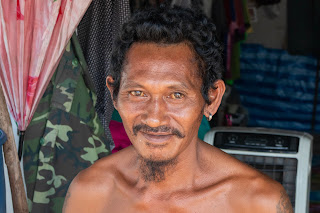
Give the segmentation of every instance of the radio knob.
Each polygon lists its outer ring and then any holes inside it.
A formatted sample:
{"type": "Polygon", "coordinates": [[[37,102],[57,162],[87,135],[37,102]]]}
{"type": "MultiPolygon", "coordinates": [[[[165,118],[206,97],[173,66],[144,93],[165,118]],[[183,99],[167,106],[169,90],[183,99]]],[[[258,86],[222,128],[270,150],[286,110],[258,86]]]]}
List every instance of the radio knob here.
{"type": "Polygon", "coordinates": [[[274,142],[275,142],[275,146],[278,147],[283,147],[284,143],[284,140],[283,139],[279,137],[280,138],[276,138],[274,142]]]}
{"type": "Polygon", "coordinates": [[[238,140],[238,136],[234,134],[230,135],[228,137],[228,143],[232,144],[236,144],[237,140],[238,140]]]}

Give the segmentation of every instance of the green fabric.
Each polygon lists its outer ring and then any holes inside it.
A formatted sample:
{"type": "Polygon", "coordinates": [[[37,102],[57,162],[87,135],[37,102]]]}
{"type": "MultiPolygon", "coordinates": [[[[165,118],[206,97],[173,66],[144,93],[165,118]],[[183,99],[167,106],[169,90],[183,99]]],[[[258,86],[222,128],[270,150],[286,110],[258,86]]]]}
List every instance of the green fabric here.
{"type": "Polygon", "coordinates": [[[122,120],[117,110],[114,110],[112,116],[111,120],[118,121],[118,122],[122,122],[122,120]]]}
{"type": "Polygon", "coordinates": [[[205,116],[203,116],[199,129],[198,133],[198,137],[202,140],[203,140],[206,133],[210,130],[210,126],[208,121],[207,120],[205,116]]]}
{"type": "MultiPolygon", "coordinates": [[[[210,130],[210,126],[208,121],[207,120],[205,116],[203,116],[200,127],[199,126],[198,137],[202,140],[203,140],[206,133],[210,130]]],[[[116,120],[114,121],[122,122],[122,120],[117,110],[114,110],[113,114],[112,115],[112,119],[110,120],[116,120]]]]}
{"type": "Polygon", "coordinates": [[[62,212],[62,207],[67,190],[73,178],[82,170],[90,166],[97,160],[109,154],[109,149],[102,125],[99,120],[94,107],[96,101],[96,97],[89,79],[86,66],[77,37],[73,36],[71,40],[68,44],[57,69],[50,82],[39,104],[31,122],[26,131],[25,135],[23,161],[24,165],[24,171],[29,209],[30,212],[40,212],[38,213],[51,212],[58,213],[62,212]]]}

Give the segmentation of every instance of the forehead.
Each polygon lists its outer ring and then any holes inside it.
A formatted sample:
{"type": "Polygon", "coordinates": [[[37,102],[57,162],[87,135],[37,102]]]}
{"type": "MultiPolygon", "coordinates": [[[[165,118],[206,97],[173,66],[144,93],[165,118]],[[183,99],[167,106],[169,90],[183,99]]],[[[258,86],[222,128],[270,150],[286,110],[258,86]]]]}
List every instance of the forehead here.
{"type": "Polygon", "coordinates": [[[175,44],[154,43],[152,42],[137,42],[132,44],[128,51],[126,55],[126,61],[132,57],[132,55],[137,55],[138,53],[140,57],[145,57],[150,56],[150,53],[157,53],[152,56],[154,58],[163,58],[167,56],[177,61],[181,61],[182,57],[184,59],[190,60],[188,61],[192,64],[196,63],[196,58],[193,49],[192,45],[186,42],[183,42],[175,44]]]}
{"type": "Polygon", "coordinates": [[[122,80],[124,80],[128,77],[143,75],[147,78],[148,77],[153,78],[162,78],[162,80],[171,80],[175,76],[180,76],[180,80],[183,81],[188,79],[194,81],[201,81],[200,77],[198,73],[198,64],[196,59],[195,54],[190,45],[184,43],[174,44],[166,45],[168,44],[145,43],[134,43],[130,48],[127,53],[123,71],[122,74],[122,80]]]}

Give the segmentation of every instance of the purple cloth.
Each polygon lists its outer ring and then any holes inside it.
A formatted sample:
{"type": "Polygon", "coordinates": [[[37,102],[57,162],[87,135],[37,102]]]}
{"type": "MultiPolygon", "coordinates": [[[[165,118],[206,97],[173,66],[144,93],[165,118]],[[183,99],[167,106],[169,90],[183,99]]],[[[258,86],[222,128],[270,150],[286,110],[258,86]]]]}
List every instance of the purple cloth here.
{"type": "Polygon", "coordinates": [[[118,151],[131,145],[131,143],[126,133],[123,124],[120,122],[116,122],[118,121],[111,120],[109,126],[110,130],[115,146],[113,150],[112,149],[112,153],[114,153],[118,151]]]}

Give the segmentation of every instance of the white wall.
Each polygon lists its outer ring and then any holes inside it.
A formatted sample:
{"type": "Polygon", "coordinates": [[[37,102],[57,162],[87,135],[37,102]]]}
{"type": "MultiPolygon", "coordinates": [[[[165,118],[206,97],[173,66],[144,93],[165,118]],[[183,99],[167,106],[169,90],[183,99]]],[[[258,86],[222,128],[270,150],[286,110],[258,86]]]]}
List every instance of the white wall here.
{"type": "MultiPolygon", "coordinates": [[[[256,43],[264,45],[266,48],[287,49],[287,0],[282,0],[279,4],[275,5],[266,6],[262,6],[258,8],[256,8],[257,20],[256,22],[251,22],[251,24],[253,31],[252,33],[249,33],[247,38],[246,43],[256,43]],[[273,18],[270,18],[272,13],[278,15],[273,18]]],[[[248,4],[251,5],[253,4],[248,4]]]]}

